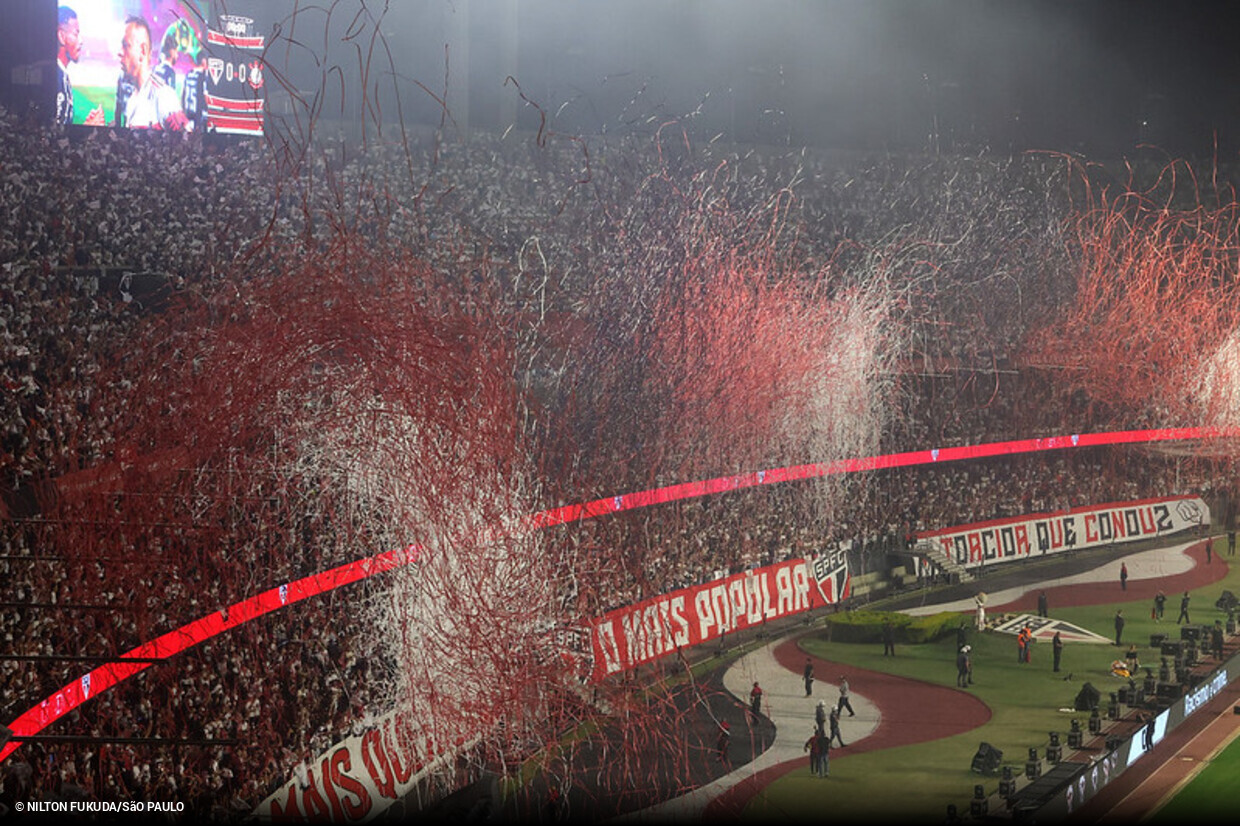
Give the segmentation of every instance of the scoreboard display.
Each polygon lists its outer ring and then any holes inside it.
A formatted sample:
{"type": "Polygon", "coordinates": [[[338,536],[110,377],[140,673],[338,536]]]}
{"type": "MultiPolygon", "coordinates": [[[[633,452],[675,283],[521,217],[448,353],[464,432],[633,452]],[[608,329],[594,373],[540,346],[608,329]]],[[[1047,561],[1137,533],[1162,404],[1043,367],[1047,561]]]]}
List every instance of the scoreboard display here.
{"type": "Polygon", "coordinates": [[[266,106],[264,57],[267,44],[260,21],[244,10],[248,4],[223,0],[69,0],[57,7],[53,46],[56,52],[55,117],[60,124],[172,131],[193,131],[240,135],[263,135],[266,106]]]}
{"type": "Polygon", "coordinates": [[[250,135],[263,135],[265,103],[263,57],[266,47],[266,38],[256,30],[254,17],[218,12],[207,34],[209,53],[206,64],[208,84],[206,95],[206,114],[208,130],[222,133],[250,135]]]}

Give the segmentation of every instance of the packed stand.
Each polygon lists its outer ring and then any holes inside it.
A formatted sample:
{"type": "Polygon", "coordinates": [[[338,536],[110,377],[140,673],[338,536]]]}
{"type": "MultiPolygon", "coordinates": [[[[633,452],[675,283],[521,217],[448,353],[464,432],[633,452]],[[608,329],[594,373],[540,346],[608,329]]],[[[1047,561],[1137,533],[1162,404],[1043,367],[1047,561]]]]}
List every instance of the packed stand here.
{"type": "MultiPolygon", "coordinates": [[[[536,252],[554,263],[565,313],[598,272],[625,273],[597,207],[661,182],[664,172],[635,139],[611,139],[592,147],[564,139],[536,148],[522,136],[472,135],[469,141],[438,145],[434,136],[415,136],[415,149],[379,144],[360,154],[329,143],[316,161],[335,170],[328,186],[302,184],[325,176],[288,177],[260,143],[223,144],[103,131],[70,136],[0,114],[0,373],[7,391],[0,413],[0,467],[8,529],[0,569],[7,601],[29,606],[0,608],[0,628],[11,653],[45,659],[3,662],[0,677],[7,721],[88,669],[57,655],[109,657],[259,590],[313,572],[334,560],[271,554],[269,548],[233,548],[254,579],[238,583],[235,562],[203,555],[166,568],[121,558],[77,566],[41,549],[36,494],[48,479],[108,462],[108,420],[88,421],[101,364],[152,311],[107,278],[110,268],[158,275],[172,294],[212,289],[239,273],[237,261],[261,263],[264,238],[322,240],[350,192],[374,196],[351,201],[349,220],[361,232],[410,244],[443,266],[493,256],[507,261],[536,252]]],[[[796,240],[810,260],[827,261],[845,239],[876,245],[896,231],[936,266],[895,268],[917,323],[904,405],[884,449],[900,450],[1056,432],[1067,423],[1089,425],[1091,412],[1072,397],[1047,396],[1038,376],[1018,373],[1013,357],[1036,309],[1053,306],[1064,286],[1053,277],[1025,279],[1013,290],[1013,276],[1055,271],[1041,256],[1060,214],[1035,185],[1057,174],[1050,165],[922,160],[752,153],[731,162],[714,187],[740,213],[760,209],[772,188],[790,187],[803,228],[796,240]],[[975,239],[1001,237],[998,250],[975,239]]],[[[246,814],[307,760],[378,714],[371,692],[391,667],[367,657],[366,633],[345,592],[287,608],[153,668],[74,712],[53,731],[88,741],[26,744],[0,768],[2,803],[51,798],[179,799],[225,820],[246,814]],[[183,746],[124,741],[153,737],[189,740],[183,746]]],[[[824,519],[795,493],[761,491],[667,509],[651,528],[623,518],[566,531],[583,548],[621,564],[596,571],[611,585],[597,605],[611,608],[728,572],[841,545],[855,549],[857,571],[877,570],[910,532],[1016,513],[1177,492],[1220,484],[1203,469],[1176,484],[1169,462],[1141,462],[1110,454],[1011,460],[923,471],[873,473],[857,481],[845,503],[824,519]]]]}

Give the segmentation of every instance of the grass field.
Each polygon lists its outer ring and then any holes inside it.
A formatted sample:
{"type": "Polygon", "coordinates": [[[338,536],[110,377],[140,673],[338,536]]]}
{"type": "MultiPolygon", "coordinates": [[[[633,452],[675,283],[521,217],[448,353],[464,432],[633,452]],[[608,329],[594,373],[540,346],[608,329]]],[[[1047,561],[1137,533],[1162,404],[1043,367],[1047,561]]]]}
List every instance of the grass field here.
{"type": "Polygon", "coordinates": [[[1207,765],[1164,806],[1155,813],[1147,822],[1156,824],[1189,822],[1222,822],[1226,819],[1234,819],[1236,810],[1234,797],[1237,779],[1240,775],[1240,739],[1235,739],[1211,759],[1207,765]]]}
{"type": "MultiPolygon", "coordinates": [[[[1114,612],[1122,608],[1127,619],[1123,648],[1102,644],[1069,644],[1064,649],[1060,674],[1052,673],[1049,644],[1035,644],[1030,665],[1017,663],[1015,637],[1007,634],[969,632],[974,651],[975,685],[969,690],[992,709],[990,721],[965,734],[916,745],[851,755],[845,750],[833,754],[830,779],[820,780],[798,771],[777,780],[751,801],[745,812],[746,819],[870,818],[878,816],[916,822],[942,822],[950,803],[966,814],[975,784],[984,784],[987,795],[996,792],[999,779],[973,774],[970,765],[980,743],[986,742],[1003,751],[1003,762],[1022,774],[1030,746],[1043,753],[1051,732],[1060,732],[1063,743],[1074,716],[1085,726],[1088,714],[1069,710],[1083,683],[1090,682],[1104,697],[1128,683],[1110,672],[1111,661],[1120,659],[1129,642],[1136,642],[1146,665],[1158,669],[1158,656],[1148,645],[1151,633],[1174,632],[1179,594],[1168,594],[1167,615],[1160,624],[1150,619],[1150,602],[1125,602],[1117,584],[1105,583],[1099,589],[1112,589],[1116,601],[1087,606],[1051,608],[1051,617],[1070,621],[1112,639],[1114,612]]],[[[835,643],[818,634],[802,641],[807,652],[825,659],[949,686],[955,686],[954,637],[917,646],[900,645],[895,659],[882,657],[882,646],[835,643]]],[[[1201,623],[1223,616],[1213,605],[1224,588],[1240,594],[1240,566],[1232,566],[1224,580],[1192,592],[1192,621],[1201,623]]],[[[864,696],[864,686],[854,682],[853,691],[864,696]]],[[[1203,793],[1209,798],[1216,786],[1203,793]]]]}

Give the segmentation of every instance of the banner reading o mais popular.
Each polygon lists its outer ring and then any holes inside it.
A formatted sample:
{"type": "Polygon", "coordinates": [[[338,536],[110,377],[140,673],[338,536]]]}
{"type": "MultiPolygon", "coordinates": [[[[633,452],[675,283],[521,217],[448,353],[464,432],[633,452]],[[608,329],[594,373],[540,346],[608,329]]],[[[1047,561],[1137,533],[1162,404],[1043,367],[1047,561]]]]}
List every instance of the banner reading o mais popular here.
{"type": "Polygon", "coordinates": [[[770,621],[837,602],[848,596],[850,580],[846,553],[839,551],[809,560],[795,559],[751,570],[676,591],[615,610],[590,623],[593,660],[592,680],[597,682],[610,675],[633,668],[683,648],[690,647],[770,621]]]}

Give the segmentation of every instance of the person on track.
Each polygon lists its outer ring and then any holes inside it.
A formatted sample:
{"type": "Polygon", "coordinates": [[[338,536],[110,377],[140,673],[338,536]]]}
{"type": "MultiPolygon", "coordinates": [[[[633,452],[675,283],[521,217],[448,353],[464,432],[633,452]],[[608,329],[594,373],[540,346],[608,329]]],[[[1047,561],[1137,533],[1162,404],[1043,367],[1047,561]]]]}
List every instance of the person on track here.
{"type": "Polygon", "coordinates": [[[833,742],[838,742],[841,747],[847,746],[842,739],[840,724],[841,715],[838,708],[831,711],[829,721],[830,731],[827,740],[828,746],[833,742]]]}
{"type": "Polygon", "coordinates": [[[843,709],[847,708],[851,716],[855,716],[855,712],[852,707],[850,701],[850,693],[848,681],[842,674],[839,689],[839,700],[837,706],[837,711],[841,713],[843,709]]]}

